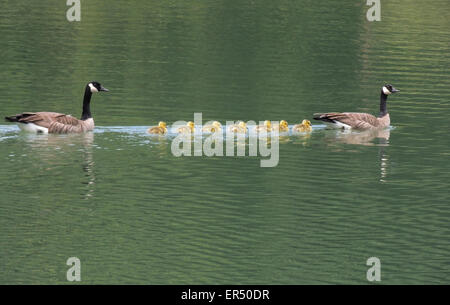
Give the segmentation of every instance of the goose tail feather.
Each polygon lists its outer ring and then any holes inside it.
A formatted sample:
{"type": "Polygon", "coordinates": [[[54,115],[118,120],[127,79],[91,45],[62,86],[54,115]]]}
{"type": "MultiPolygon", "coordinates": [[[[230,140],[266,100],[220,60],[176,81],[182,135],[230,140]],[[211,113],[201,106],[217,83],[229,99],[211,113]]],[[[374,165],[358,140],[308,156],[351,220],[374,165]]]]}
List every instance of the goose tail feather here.
{"type": "Polygon", "coordinates": [[[334,123],[335,121],[329,118],[329,113],[314,113],[313,115],[313,119],[316,120],[324,121],[325,122],[334,123]]]}
{"type": "Polygon", "coordinates": [[[20,115],[15,115],[13,116],[9,116],[5,117],[5,121],[10,122],[19,122],[19,121],[21,117],[20,115]]]}
{"type": "Polygon", "coordinates": [[[23,113],[11,116],[4,117],[7,122],[15,122],[28,123],[26,122],[22,122],[22,119],[26,118],[35,114],[36,113],[30,112],[25,112],[23,113]]]}
{"type": "Polygon", "coordinates": [[[16,117],[15,116],[11,116],[9,117],[5,117],[5,121],[10,122],[16,122],[18,121],[16,117]]]}

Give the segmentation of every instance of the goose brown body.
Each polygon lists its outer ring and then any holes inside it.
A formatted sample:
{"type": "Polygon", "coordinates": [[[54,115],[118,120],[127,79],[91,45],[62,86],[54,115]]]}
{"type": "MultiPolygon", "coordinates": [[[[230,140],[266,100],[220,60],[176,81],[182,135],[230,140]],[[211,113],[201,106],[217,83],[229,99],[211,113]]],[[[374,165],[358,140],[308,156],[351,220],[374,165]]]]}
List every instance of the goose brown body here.
{"type": "Polygon", "coordinates": [[[390,126],[390,117],[387,108],[387,97],[391,94],[400,91],[388,84],[384,86],[383,85],[380,96],[380,112],[378,117],[367,113],[345,112],[341,113],[339,112],[319,113],[315,113],[312,117],[316,120],[320,120],[330,125],[341,128],[350,129],[366,130],[370,129],[385,128],[390,126]]]}
{"type": "Polygon", "coordinates": [[[6,121],[17,123],[21,129],[34,132],[57,133],[63,134],[64,133],[81,133],[93,130],[95,126],[90,109],[90,102],[92,93],[103,91],[110,91],[97,82],[93,81],[86,85],[84,95],[82,117],[78,119],[70,115],[53,112],[25,112],[12,116],[5,117],[6,121]]]}
{"type": "Polygon", "coordinates": [[[8,121],[21,123],[26,124],[31,123],[44,128],[48,128],[48,133],[79,133],[91,131],[95,128],[94,120],[90,118],[83,120],[78,119],[72,116],[54,112],[26,112],[13,116],[7,117],[8,121]]]}
{"type": "Polygon", "coordinates": [[[381,117],[376,117],[373,115],[366,113],[358,113],[346,112],[342,113],[336,112],[330,113],[318,113],[314,114],[314,119],[324,121],[329,123],[336,124],[335,122],[338,122],[347,126],[354,129],[367,130],[365,129],[384,128],[390,126],[390,117],[388,113],[381,117]]]}

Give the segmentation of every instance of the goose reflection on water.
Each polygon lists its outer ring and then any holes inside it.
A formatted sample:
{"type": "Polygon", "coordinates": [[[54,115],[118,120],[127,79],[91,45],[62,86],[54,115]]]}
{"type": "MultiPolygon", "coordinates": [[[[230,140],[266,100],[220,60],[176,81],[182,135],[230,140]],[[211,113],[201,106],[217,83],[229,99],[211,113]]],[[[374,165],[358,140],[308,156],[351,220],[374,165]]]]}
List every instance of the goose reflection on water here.
{"type": "Polygon", "coordinates": [[[380,147],[380,152],[379,156],[380,162],[380,177],[379,181],[382,182],[387,182],[386,178],[387,176],[387,172],[389,161],[389,156],[384,152],[384,148],[382,147],[380,147]]]}
{"type": "Polygon", "coordinates": [[[23,138],[25,142],[31,149],[31,154],[39,159],[38,166],[42,166],[44,170],[52,170],[57,166],[66,162],[67,162],[67,156],[75,152],[81,152],[82,158],[81,168],[86,179],[81,182],[82,184],[86,185],[86,187],[81,194],[83,199],[87,200],[92,197],[95,189],[95,183],[96,179],[94,170],[95,164],[93,157],[93,152],[94,132],[87,132],[88,133],[58,135],[48,134],[24,134],[23,138]]]}
{"type": "MultiPolygon", "coordinates": [[[[82,182],[86,187],[83,192],[83,198],[88,199],[93,196],[95,185],[95,163],[93,159],[94,139],[95,133],[90,132],[82,134],[51,135],[21,134],[20,138],[31,148],[31,154],[40,161],[37,165],[45,170],[51,170],[60,165],[67,163],[67,155],[82,156],[82,162],[81,167],[87,179],[82,182]]],[[[380,181],[385,182],[389,160],[387,155],[384,151],[383,147],[389,146],[390,129],[378,129],[362,131],[334,130],[326,130],[316,126],[317,135],[322,134],[326,144],[338,150],[349,150],[340,144],[370,146],[376,146],[380,148],[380,181]]],[[[120,133],[120,138],[126,138],[127,142],[131,141],[134,146],[149,146],[149,153],[160,158],[165,158],[171,154],[171,147],[176,136],[182,136],[179,134],[167,136],[149,137],[144,128],[132,127],[105,127],[98,130],[102,135],[106,132],[120,133]]],[[[314,133],[297,133],[293,132],[289,134],[283,134],[278,137],[277,141],[280,145],[291,143],[307,146],[314,137],[314,133]]],[[[240,150],[250,149],[256,137],[258,142],[262,141],[267,146],[272,145],[272,137],[262,138],[260,133],[241,134],[242,141],[235,141],[234,145],[240,150]]],[[[202,147],[206,139],[212,135],[207,135],[197,138],[190,134],[185,139],[194,146],[202,147]]],[[[219,133],[219,138],[227,139],[225,134],[219,133]]],[[[191,155],[196,155],[194,150],[191,155]]]]}
{"type": "Polygon", "coordinates": [[[326,139],[328,143],[338,143],[358,145],[373,146],[389,146],[390,129],[376,129],[374,130],[359,131],[343,130],[333,131],[328,134],[327,135],[326,139]],[[377,139],[380,143],[373,143],[377,139]]]}
{"type": "Polygon", "coordinates": [[[389,155],[385,151],[385,147],[389,147],[390,129],[374,129],[376,130],[356,131],[351,131],[347,130],[341,131],[333,131],[333,137],[326,137],[328,143],[340,143],[353,145],[374,146],[379,146],[380,177],[379,182],[387,182],[387,175],[389,163],[389,155]]]}

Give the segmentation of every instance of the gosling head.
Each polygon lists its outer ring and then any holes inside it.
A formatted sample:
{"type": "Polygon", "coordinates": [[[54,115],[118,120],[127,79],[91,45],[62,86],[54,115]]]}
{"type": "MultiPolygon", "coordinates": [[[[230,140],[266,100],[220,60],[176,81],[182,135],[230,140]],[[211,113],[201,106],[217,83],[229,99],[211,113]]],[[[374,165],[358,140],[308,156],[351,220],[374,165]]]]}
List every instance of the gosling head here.
{"type": "Polygon", "coordinates": [[[222,126],[220,122],[216,121],[215,121],[210,125],[212,125],[211,130],[211,132],[217,132],[221,130],[222,126]]]}
{"type": "Polygon", "coordinates": [[[87,88],[88,86],[91,93],[96,93],[101,91],[108,92],[109,90],[105,88],[99,83],[95,81],[94,81],[87,83],[87,88]]]}
{"type": "Polygon", "coordinates": [[[401,91],[395,88],[391,85],[390,84],[386,84],[386,85],[382,87],[382,90],[383,94],[388,95],[393,94],[391,93],[395,93],[401,91]]]}
{"type": "Polygon", "coordinates": [[[305,119],[302,121],[302,125],[310,127],[311,126],[311,122],[309,120],[305,119]]]}
{"type": "Polygon", "coordinates": [[[281,120],[280,122],[280,126],[284,127],[288,127],[288,122],[284,120],[281,120]]]}
{"type": "Polygon", "coordinates": [[[194,130],[195,126],[194,122],[190,121],[187,123],[187,126],[192,130],[194,130]]]}
{"type": "Polygon", "coordinates": [[[272,124],[271,126],[271,121],[267,120],[264,121],[264,126],[268,127],[266,128],[271,128],[272,124]]]}
{"type": "Polygon", "coordinates": [[[238,123],[238,126],[244,129],[248,128],[247,127],[247,124],[245,122],[241,121],[238,123]]]}
{"type": "Polygon", "coordinates": [[[158,124],[158,128],[159,127],[166,129],[166,123],[162,121],[161,120],[158,124]]]}

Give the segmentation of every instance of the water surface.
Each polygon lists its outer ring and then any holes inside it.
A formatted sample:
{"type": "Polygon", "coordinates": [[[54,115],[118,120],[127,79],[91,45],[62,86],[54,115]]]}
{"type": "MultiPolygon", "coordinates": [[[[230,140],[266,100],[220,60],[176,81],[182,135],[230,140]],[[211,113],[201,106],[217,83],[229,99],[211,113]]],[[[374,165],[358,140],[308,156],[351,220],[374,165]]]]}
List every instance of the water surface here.
{"type": "Polygon", "coordinates": [[[365,1],[348,2],[326,1],[146,1],[82,2],[82,22],[67,22],[65,1],[53,1],[26,3],[3,1],[0,5],[0,111],[2,116],[28,111],[49,110],[80,116],[83,89],[87,81],[98,80],[112,92],[93,96],[92,109],[98,129],[83,135],[32,135],[21,133],[15,125],[4,123],[0,128],[0,283],[28,284],[45,283],[66,283],[66,259],[76,255],[82,262],[82,283],[195,284],[366,284],[367,258],[374,256],[381,259],[383,284],[448,284],[450,275],[449,179],[450,53],[448,0],[429,1],[426,6],[414,1],[382,2],[382,22],[367,22],[365,1]],[[313,133],[281,138],[279,166],[261,169],[259,157],[175,157],[171,152],[172,137],[151,137],[144,130],[160,121],[194,120],[194,112],[202,112],[204,120],[287,120],[291,125],[318,112],[333,111],[378,112],[380,87],[387,81],[402,91],[387,101],[393,127],[380,133],[346,133],[330,130],[315,122],[313,133]]]}

